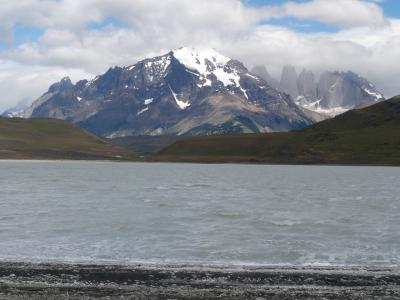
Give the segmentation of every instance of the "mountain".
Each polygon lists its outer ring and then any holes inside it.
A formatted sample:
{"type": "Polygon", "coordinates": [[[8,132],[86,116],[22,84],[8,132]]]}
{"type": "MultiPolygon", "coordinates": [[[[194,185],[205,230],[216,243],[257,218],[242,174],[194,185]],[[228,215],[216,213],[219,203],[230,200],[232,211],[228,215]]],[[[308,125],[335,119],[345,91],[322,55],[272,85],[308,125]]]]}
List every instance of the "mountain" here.
{"type": "Polygon", "coordinates": [[[119,147],[111,145],[76,127],[64,121],[52,119],[36,119],[6,118],[0,117],[0,159],[95,159],[118,160],[130,160],[135,158],[136,154],[132,151],[119,147]]]}
{"type": "Polygon", "coordinates": [[[24,102],[20,102],[15,106],[5,111],[1,114],[2,117],[11,118],[22,117],[24,116],[24,112],[28,107],[28,105],[24,102]]]}
{"type": "Polygon", "coordinates": [[[190,135],[282,131],[302,128],[313,122],[294,102],[291,97],[273,88],[263,79],[249,72],[242,63],[224,56],[212,49],[180,48],[158,57],[146,59],[128,67],[114,67],[90,81],[83,80],[73,85],[68,77],[51,86],[47,92],[33,103],[31,107],[23,112],[26,118],[48,117],[66,120],[99,136],[112,138],[143,135],[190,135]]]}
{"type": "Polygon", "coordinates": [[[318,102],[313,105],[318,110],[332,110],[339,108],[346,110],[367,105],[384,100],[383,96],[370,82],[353,72],[350,71],[346,72],[325,72],[321,77],[317,87],[317,96],[318,102]]]}
{"type": "Polygon", "coordinates": [[[279,87],[280,90],[285,92],[292,96],[295,100],[299,96],[298,81],[298,79],[296,71],[294,67],[292,66],[288,66],[288,65],[283,68],[280,82],[279,87]]]}
{"type": "Polygon", "coordinates": [[[272,87],[276,89],[280,88],[279,87],[279,81],[272,77],[267,70],[265,66],[261,65],[257,65],[259,66],[254,66],[251,70],[252,73],[257,76],[263,79],[272,87]]]}
{"type": "MultiPolygon", "coordinates": [[[[318,121],[318,116],[323,119],[327,119],[354,108],[364,107],[375,103],[384,100],[384,96],[366,79],[351,71],[343,72],[324,72],[318,80],[312,71],[304,69],[298,76],[295,67],[287,65],[283,68],[280,83],[276,88],[292,96],[298,106],[306,110],[305,112],[313,119],[318,121]],[[309,111],[319,114],[310,116],[309,111]]],[[[273,85],[277,80],[271,77],[263,66],[258,66],[253,69],[256,74],[273,85]]]]}
{"type": "Polygon", "coordinates": [[[317,98],[316,85],[315,76],[313,72],[312,71],[303,69],[301,73],[299,75],[297,81],[298,90],[298,94],[307,99],[313,99],[317,98]]]}
{"type": "Polygon", "coordinates": [[[355,164],[378,165],[400,165],[400,96],[389,100],[380,102],[367,108],[351,110],[336,117],[313,125],[301,131],[278,133],[201,137],[197,137],[177,142],[161,151],[153,160],[220,162],[252,162],[293,164],[297,163],[304,164],[355,164]]]}

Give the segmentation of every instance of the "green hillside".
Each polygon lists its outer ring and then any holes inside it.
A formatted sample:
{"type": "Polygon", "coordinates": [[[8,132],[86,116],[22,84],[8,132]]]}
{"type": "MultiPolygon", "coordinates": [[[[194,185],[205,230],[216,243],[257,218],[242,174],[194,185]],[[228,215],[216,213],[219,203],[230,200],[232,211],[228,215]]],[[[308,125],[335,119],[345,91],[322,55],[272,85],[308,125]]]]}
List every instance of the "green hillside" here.
{"type": "Polygon", "coordinates": [[[131,159],[135,157],[134,152],[120,147],[113,146],[66,122],[53,119],[12,119],[0,118],[0,159],[109,159],[118,160],[131,159]]]}
{"type": "Polygon", "coordinates": [[[123,137],[111,139],[105,139],[106,142],[122,147],[131,149],[138,153],[145,154],[158,152],[164,148],[170,145],[179,140],[185,139],[181,136],[171,135],[162,135],[160,136],[133,136],[123,137]]]}
{"type": "Polygon", "coordinates": [[[338,164],[400,165],[400,97],[396,97],[363,109],[353,110],[331,119],[314,125],[304,130],[282,133],[213,136],[199,137],[177,142],[161,151],[152,159],[157,160],[214,162],[245,162],[311,164],[327,163],[338,164]]]}

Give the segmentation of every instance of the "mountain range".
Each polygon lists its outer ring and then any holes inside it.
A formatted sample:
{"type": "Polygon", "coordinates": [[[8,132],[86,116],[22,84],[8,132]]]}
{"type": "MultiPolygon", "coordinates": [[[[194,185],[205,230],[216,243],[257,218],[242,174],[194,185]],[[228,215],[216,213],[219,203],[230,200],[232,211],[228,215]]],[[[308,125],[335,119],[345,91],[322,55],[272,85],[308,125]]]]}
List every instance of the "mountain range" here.
{"type": "Polygon", "coordinates": [[[199,135],[233,133],[284,131],[303,128],[314,121],[311,114],[298,107],[290,96],[272,87],[262,78],[253,74],[240,62],[224,56],[212,49],[180,48],[158,57],[143,60],[133,65],[124,67],[114,67],[90,81],[82,80],[73,85],[69,78],[65,78],[50,87],[48,91],[33,103],[22,115],[26,118],[48,117],[67,120],[93,133],[98,136],[112,138],[143,135],[199,135]]]}
{"type": "Polygon", "coordinates": [[[326,118],[332,117],[354,108],[364,107],[375,103],[384,100],[384,96],[366,79],[351,71],[343,72],[323,72],[318,80],[314,73],[310,70],[303,69],[298,75],[294,66],[285,66],[282,71],[281,79],[279,81],[270,76],[265,66],[257,66],[252,69],[253,73],[258,75],[268,82],[271,86],[292,96],[297,105],[307,110],[313,111],[322,115],[326,118]]]}
{"type": "Polygon", "coordinates": [[[133,65],[122,67],[115,67],[89,81],[81,80],[74,85],[68,77],[54,84],[28,108],[7,111],[4,115],[8,117],[41,118],[54,118],[68,121],[98,136],[108,138],[121,138],[133,136],[181,136],[244,133],[257,133],[296,130],[356,107],[367,105],[382,100],[383,96],[365,79],[351,72],[325,72],[317,83],[312,71],[303,70],[298,76],[294,67],[284,66],[281,81],[276,80],[269,75],[265,67],[255,67],[251,72],[240,62],[225,56],[212,49],[179,48],[161,56],[145,59],[133,65]]]}

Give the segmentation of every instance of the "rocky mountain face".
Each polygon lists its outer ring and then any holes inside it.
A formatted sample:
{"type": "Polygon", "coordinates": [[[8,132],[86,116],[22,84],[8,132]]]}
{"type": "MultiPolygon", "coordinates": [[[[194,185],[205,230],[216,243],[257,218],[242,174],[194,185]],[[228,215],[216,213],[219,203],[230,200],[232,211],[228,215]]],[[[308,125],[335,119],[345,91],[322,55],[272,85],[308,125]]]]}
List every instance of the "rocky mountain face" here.
{"type": "Polygon", "coordinates": [[[371,102],[375,102],[384,98],[382,94],[377,91],[372,84],[365,79],[350,71],[348,72],[344,72],[324,73],[321,78],[317,87],[317,94],[319,99],[321,99],[320,105],[323,107],[357,107],[371,102]]]}
{"type": "MultiPolygon", "coordinates": [[[[324,72],[318,81],[312,71],[303,69],[301,73],[297,76],[295,68],[291,66],[287,66],[283,68],[281,80],[278,89],[292,96],[295,100],[296,104],[305,109],[317,113],[325,118],[329,118],[355,108],[367,106],[380,101],[385,100],[383,96],[369,81],[353,72],[324,72]]],[[[271,81],[270,76],[265,77],[265,73],[257,73],[267,81],[271,81]]],[[[262,67],[256,67],[257,71],[262,67]]]]}
{"type": "Polygon", "coordinates": [[[280,90],[285,92],[292,96],[295,100],[299,95],[298,81],[298,77],[295,68],[292,66],[284,66],[283,71],[282,69],[282,74],[280,82],[279,87],[280,90]]]}
{"type": "Polygon", "coordinates": [[[271,87],[264,79],[249,72],[243,64],[222,55],[211,49],[180,48],[158,57],[143,60],[132,66],[111,68],[104,74],[89,81],[83,80],[73,84],[68,77],[51,86],[48,91],[23,112],[25,118],[47,117],[68,120],[99,136],[110,138],[140,135],[190,135],[253,132],[283,131],[305,127],[313,121],[298,107],[290,96],[271,87]]]}
{"type": "Polygon", "coordinates": [[[303,69],[303,70],[299,75],[298,79],[297,80],[298,90],[298,94],[308,99],[314,99],[317,97],[316,84],[314,73],[310,71],[303,69]]]}
{"type": "Polygon", "coordinates": [[[268,72],[265,66],[256,66],[251,69],[251,71],[252,73],[259,77],[263,79],[272,87],[276,89],[280,88],[279,87],[279,81],[272,77],[268,72]]]}

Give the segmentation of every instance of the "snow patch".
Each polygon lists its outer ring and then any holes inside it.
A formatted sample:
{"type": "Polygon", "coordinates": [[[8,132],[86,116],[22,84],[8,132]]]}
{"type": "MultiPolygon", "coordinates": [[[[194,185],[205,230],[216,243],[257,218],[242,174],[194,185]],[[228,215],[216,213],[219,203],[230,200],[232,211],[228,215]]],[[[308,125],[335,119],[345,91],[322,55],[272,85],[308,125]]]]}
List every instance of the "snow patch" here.
{"type": "Polygon", "coordinates": [[[165,77],[166,73],[167,70],[170,65],[171,61],[170,55],[166,55],[150,61],[145,62],[144,66],[146,70],[146,72],[151,83],[154,79],[159,79],[163,77],[165,77]]]}
{"type": "Polygon", "coordinates": [[[187,70],[185,71],[197,77],[201,76],[197,73],[193,72],[189,70],[187,70]]]}
{"type": "Polygon", "coordinates": [[[295,102],[298,106],[299,106],[311,111],[324,115],[332,117],[334,117],[348,111],[349,110],[355,108],[353,107],[342,107],[322,108],[320,104],[321,100],[320,99],[312,102],[307,103],[303,100],[307,100],[302,96],[298,96],[295,102]]]}
{"type": "Polygon", "coordinates": [[[175,100],[177,105],[183,110],[190,106],[190,103],[189,102],[185,102],[178,99],[177,95],[172,89],[170,85],[169,88],[175,100]]]}
{"type": "Polygon", "coordinates": [[[96,77],[86,83],[85,86],[86,88],[90,86],[97,81],[100,77],[101,76],[96,76],[96,77]]]}
{"type": "Polygon", "coordinates": [[[144,100],[144,104],[147,105],[151,105],[149,104],[153,103],[154,99],[152,98],[144,100]]]}
{"type": "Polygon", "coordinates": [[[200,88],[207,86],[211,86],[210,87],[212,86],[212,81],[204,76],[202,76],[204,75],[200,76],[200,80],[204,82],[203,83],[199,83],[196,85],[200,88]]]}
{"type": "Polygon", "coordinates": [[[6,116],[9,118],[23,118],[24,116],[25,109],[24,111],[24,109],[20,109],[22,110],[12,111],[7,113],[6,116]]]}
{"type": "Polygon", "coordinates": [[[239,82],[240,78],[237,74],[233,73],[229,73],[224,70],[219,68],[214,71],[213,74],[217,77],[218,81],[222,82],[225,86],[236,85],[240,85],[239,82]]]}
{"type": "Polygon", "coordinates": [[[246,76],[250,77],[258,81],[260,80],[258,77],[248,73],[247,72],[246,76]]]}
{"type": "Polygon", "coordinates": [[[364,87],[364,91],[368,94],[374,97],[375,97],[375,101],[376,101],[380,100],[384,98],[382,94],[369,90],[371,89],[365,88],[364,87]]]}
{"type": "Polygon", "coordinates": [[[143,109],[138,112],[137,115],[138,116],[149,110],[149,107],[147,107],[143,109]]]}

